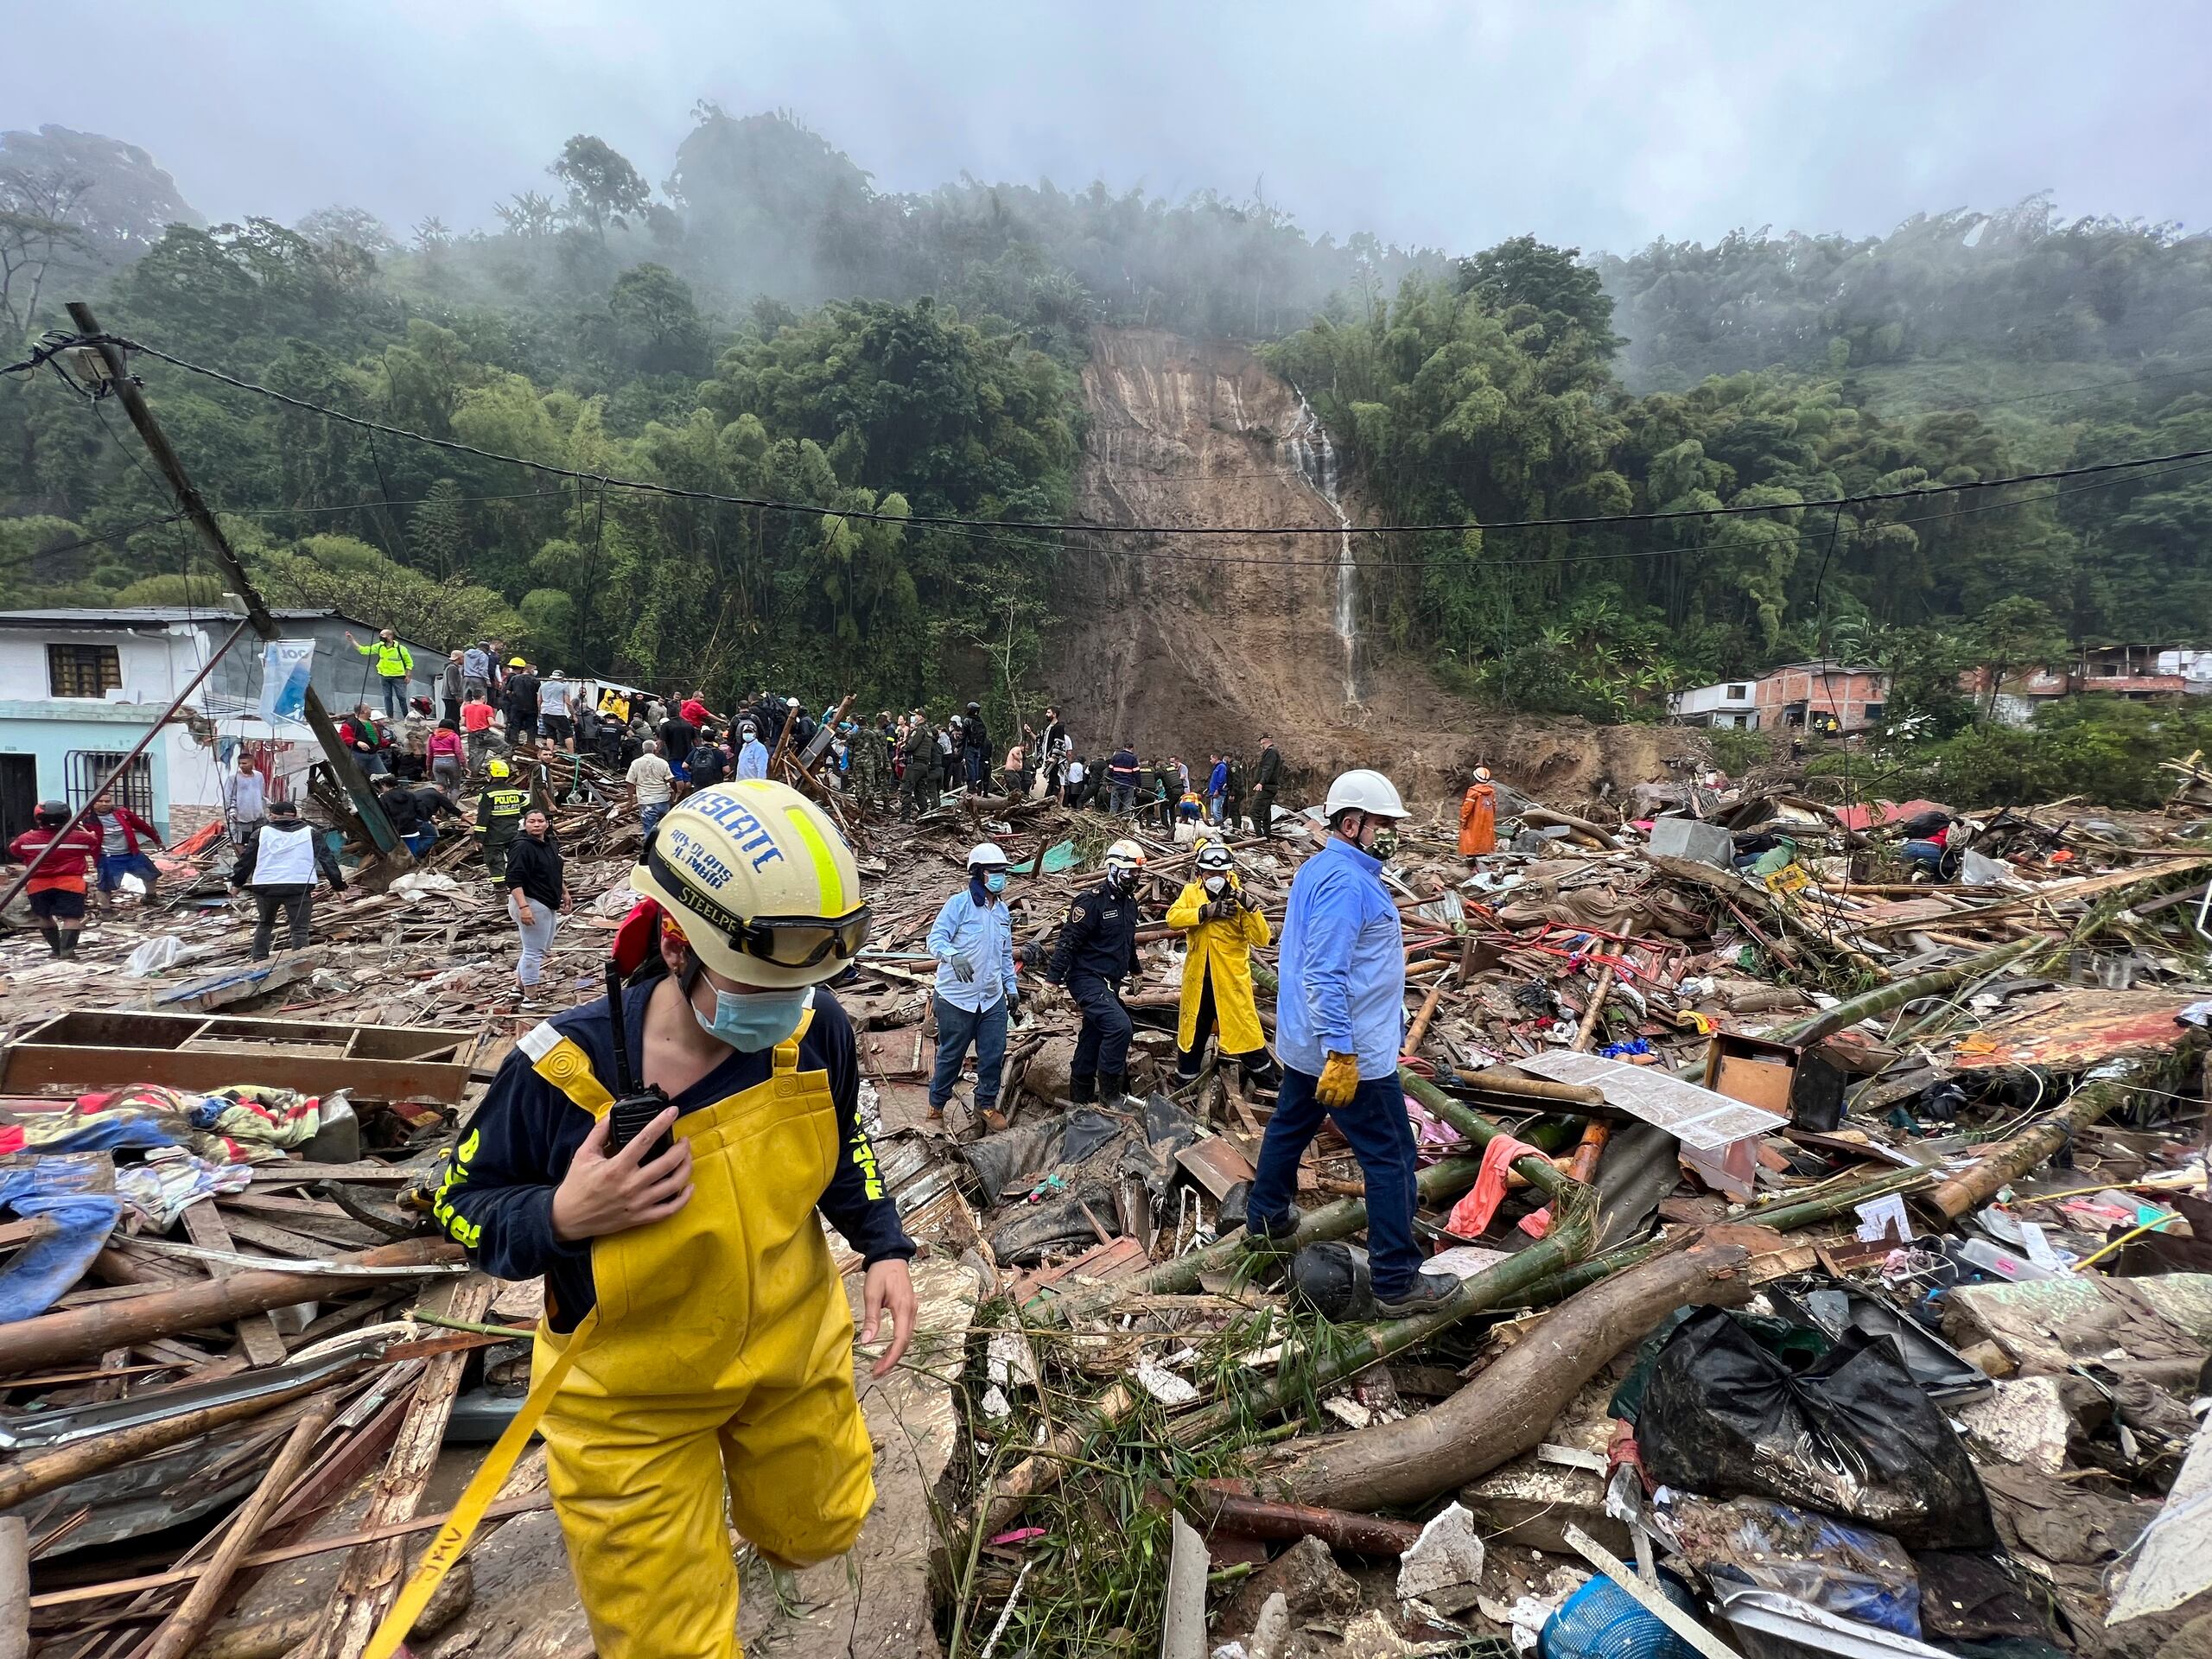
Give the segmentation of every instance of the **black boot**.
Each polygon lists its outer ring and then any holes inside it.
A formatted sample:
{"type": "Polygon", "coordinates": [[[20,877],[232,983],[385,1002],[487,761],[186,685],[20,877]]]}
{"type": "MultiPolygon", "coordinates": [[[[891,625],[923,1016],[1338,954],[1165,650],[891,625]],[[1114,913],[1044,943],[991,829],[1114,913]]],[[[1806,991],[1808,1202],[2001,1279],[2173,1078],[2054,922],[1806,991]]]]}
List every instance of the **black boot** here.
{"type": "Polygon", "coordinates": [[[1394,1300],[1376,1299],[1376,1309],[1383,1318],[1395,1319],[1433,1312],[1452,1298],[1460,1288],[1461,1281],[1454,1275],[1420,1271],[1409,1288],[1394,1300]]]}
{"type": "Polygon", "coordinates": [[[56,953],[60,958],[65,960],[74,959],[81,933],[76,931],[60,931],[59,937],[59,947],[56,953]]]}
{"type": "Polygon", "coordinates": [[[1124,1072],[1102,1072],[1097,1075],[1101,1099],[1107,1103],[1118,1106],[1128,1094],[1128,1074],[1124,1072]]]}
{"type": "Polygon", "coordinates": [[[1071,1078],[1070,1100],[1077,1105],[1093,1103],[1097,1100],[1097,1078],[1096,1074],[1072,1075],[1071,1078]]]}
{"type": "Polygon", "coordinates": [[[48,944],[52,955],[58,958],[63,955],[60,931],[57,925],[51,921],[41,922],[41,932],[48,944]]]}
{"type": "Polygon", "coordinates": [[[1300,1222],[1299,1211],[1294,1203],[1284,1216],[1268,1220],[1255,1220],[1247,1211],[1246,1220],[1248,1248],[1262,1255],[1279,1258],[1287,1258],[1293,1252],[1292,1240],[1300,1222]]]}

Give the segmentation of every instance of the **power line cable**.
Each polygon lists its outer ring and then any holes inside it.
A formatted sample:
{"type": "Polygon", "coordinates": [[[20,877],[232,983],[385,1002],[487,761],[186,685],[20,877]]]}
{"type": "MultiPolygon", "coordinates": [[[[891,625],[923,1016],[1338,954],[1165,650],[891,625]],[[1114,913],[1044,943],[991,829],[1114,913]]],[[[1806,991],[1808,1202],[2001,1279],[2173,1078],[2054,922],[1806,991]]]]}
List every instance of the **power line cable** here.
{"type": "MultiPolygon", "coordinates": [[[[904,525],[1060,533],[1097,531],[1175,537],[1338,536],[1343,527],[1316,525],[1108,525],[1074,520],[995,521],[948,514],[893,514],[876,510],[842,510],[817,505],[689,489],[649,480],[626,480],[506,454],[380,423],[286,394],[111,334],[105,341],[200,376],[333,420],[461,454],[643,494],[798,514],[904,525]]],[[[1733,504],[1705,508],[1497,521],[1488,524],[1466,520],[1363,527],[1374,533],[1455,533],[1540,529],[1573,529],[1720,518],[1794,510],[1864,507],[1890,502],[2120,472],[2212,457],[2212,448],[2197,448],[2079,467],[2046,469],[1998,478],[1789,503],[1733,504]]]]}

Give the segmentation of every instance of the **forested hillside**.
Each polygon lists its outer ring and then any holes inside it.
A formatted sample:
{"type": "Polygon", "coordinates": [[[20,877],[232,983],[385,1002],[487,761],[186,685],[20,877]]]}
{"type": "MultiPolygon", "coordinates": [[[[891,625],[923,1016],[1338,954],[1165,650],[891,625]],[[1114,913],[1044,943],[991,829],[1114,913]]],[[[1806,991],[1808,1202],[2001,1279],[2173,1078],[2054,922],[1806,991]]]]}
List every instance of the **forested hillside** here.
{"type": "MultiPolygon", "coordinates": [[[[921,196],[879,192],[857,163],[792,118],[702,109],[659,184],[596,137],[573,138],[538,181],[509,181],[482,227],[386,226],[354,209],[206,227],[146,151],[60,129],[0,135],[0,313],[13,346],[66,322],[59,302],[90,295],[110,329],[301,399],[464,445],[588,473],[821,508],[793,514],[601,488],[355,428],[142,359],[162,417],[281,602],[332,602],[435,638],[497,630],[570,669],[905,701],[957,690],[1033,659],[1057,599],[1052,538],[836,518],[855,509],[1019,523],[1065,515],[1083,432],[1077,372],[1098,321],[1256,341],[1306,394],[1351,459],[1349,496],[1366,522],[1486,522],[1777,504],[1773,515],[1363,538],[1362,626],[1509,703],[1623,719],[1656,713],[1669,687],[1821,652],[1874,656],[1903,671],[1941,715],[1960,663],[2027,660],[2068,639],[2212,639],[2212,485],[2202,468],[1904,503],[1840,516],[1791,504],[2212,445],[2212,252],[2170,227],[2057,220],[2038,202],[2004,215],[1927,217],[1880,240],[1747,235],[1591,261],[1528,236],[1465,257],[1311,236],[1265,201],[956,182],[921,196]]],[[[47,372],[0,385],[0,603],[213,599],[214,586],[112,416],[47,372]]]]}

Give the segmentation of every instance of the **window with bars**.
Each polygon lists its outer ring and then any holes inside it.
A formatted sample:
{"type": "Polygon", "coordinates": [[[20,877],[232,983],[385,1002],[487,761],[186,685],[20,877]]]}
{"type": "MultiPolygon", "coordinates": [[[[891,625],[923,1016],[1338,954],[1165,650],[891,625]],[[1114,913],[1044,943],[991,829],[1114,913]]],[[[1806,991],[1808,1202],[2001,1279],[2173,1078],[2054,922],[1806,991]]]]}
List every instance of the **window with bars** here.
{"type": "Polygon", "coordinates": [[[49,695],[57,698],[101,698],[107,690],[121,688],[118,650],[112,645],[50,644],[46,646],[49,677],[49,695]]]}
{"type": "MultiPolygon", "coordinates": [[[[66,792],[72,809],[86,804],[104,779],[124,760],[123,752],[70,751],[64,757],[66,792]]],[[[127,808],[151,822],[156,817],[151,763],[143,753],[133,760],[107,789],[108,800],[113,804],[127,808]]]]}

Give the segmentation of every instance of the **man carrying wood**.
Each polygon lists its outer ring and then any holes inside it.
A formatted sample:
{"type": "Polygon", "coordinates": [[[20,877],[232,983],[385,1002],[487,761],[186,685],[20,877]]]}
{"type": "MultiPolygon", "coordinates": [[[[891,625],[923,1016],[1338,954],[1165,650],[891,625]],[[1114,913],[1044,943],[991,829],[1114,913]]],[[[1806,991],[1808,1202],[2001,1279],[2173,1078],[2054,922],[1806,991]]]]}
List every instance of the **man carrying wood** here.
{"type": "Polygon", "coordinates": [[[1394,785],[1378,772],[1361,769],[1343,773],[1332,783],[1324,804],[1331,836],[1320,851],[1300,868],[1293,881],[1280,950],[1276,1042],[1285,1073],[1275,1112],[1268,1122],[1248,1203],[1249,1226],[1255,1243],[1279,1248],[1297,1228],[1292,1201],[1300,1158],[1326,1118],[1332,1118],[1355,1153],[1364,1176],[1373,1288],[1382,1317],[1399,1318],[1431,1310],[1458,1289],[1455,1277],[1423,1272],[1413,1230],[1416,1146],[1396,1072],[1404,1029],[1402,920],[1380,873],[1395,840],[1389,827],[1408,816],[1394,785]]]}

